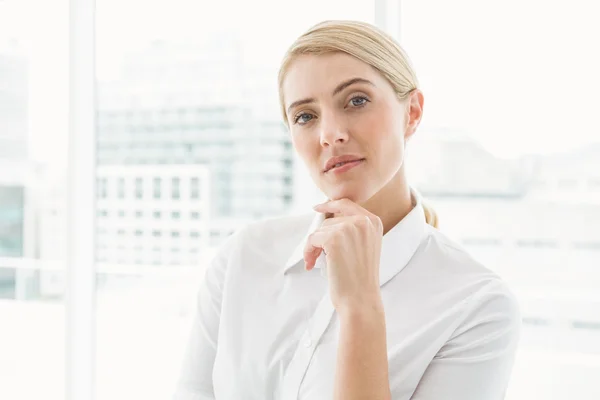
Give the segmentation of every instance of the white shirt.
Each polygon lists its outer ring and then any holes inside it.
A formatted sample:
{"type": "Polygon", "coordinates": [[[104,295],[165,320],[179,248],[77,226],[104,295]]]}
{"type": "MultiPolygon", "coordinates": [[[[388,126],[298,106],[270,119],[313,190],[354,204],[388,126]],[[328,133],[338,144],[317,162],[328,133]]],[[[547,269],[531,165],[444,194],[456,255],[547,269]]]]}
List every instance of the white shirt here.
{"type": "MultiPolygon", "coordinates": [[[[220,248],[207,270],[199,291],[197,309],[178,387],[174,399],[179,400],[270,400],[311,400],[332,399],[338,347],[339,322],[329,297],[327,277],[316,268],[310,271],[304,269],[302,250],[307,236],[322,224],[325,215],[315,212],[306,215],[271,218],[250,224],[229,237],[220,248]]],[[[417,194],[417,204],[410,213],[383,237],[380,264],[380,282],[386,320],[390,388],[393,400],[494,400],[503,398],[512,367],[520,330],[520,313],[515,297],[499,277],[475,261],[461,248],[437,230],[426,223],[421,203],[417,194]]],[[[317,267],[323,267],[323,254],[317,267]]]]}

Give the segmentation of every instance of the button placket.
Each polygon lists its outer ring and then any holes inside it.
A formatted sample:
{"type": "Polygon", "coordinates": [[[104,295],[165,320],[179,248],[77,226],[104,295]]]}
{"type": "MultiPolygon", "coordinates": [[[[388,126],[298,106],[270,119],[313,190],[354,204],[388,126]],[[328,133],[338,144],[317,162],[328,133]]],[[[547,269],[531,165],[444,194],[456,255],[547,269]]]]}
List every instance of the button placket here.
{"type": "Polygon", "coordinates": [[[279,399],[286,400],[296,400],[298,395],[301,384],[307,371],[319,341],[329,325],[333,315],[334,309],[332,305],[328,293],[320,302],[309,324],[309,328],[307,329],[299,342],[293,357],[287,369],[283,380],[282,389],[282,395],[279,399]]]}

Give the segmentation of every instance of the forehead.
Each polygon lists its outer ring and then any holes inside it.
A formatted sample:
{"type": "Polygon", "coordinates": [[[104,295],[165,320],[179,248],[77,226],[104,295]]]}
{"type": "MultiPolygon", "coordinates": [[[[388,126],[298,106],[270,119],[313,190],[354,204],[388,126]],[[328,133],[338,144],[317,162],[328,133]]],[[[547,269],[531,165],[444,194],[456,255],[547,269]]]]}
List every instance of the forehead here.
{"type": "Polygon", "coordinates": [[[336,85],[343,81],[358,77],[368,79],[380,88],[384,78],[373,68],[368,64],[352,56],[342,52],[319,55],[302,55],[294,59],[289,67],[282,86],[286,104],[305,97],[317,97],[323,94],[329,96],[336,85]]]}

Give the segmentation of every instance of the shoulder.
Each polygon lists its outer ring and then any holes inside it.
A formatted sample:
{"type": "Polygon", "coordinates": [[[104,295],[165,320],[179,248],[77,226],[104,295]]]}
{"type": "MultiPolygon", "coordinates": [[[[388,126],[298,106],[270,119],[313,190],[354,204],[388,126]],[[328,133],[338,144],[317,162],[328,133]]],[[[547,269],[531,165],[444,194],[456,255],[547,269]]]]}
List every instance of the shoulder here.
{"type": "Polygon", "coordinates": [[[430,282],[433,291],[439,293],[446,293],[470,309],[476,308],[480,305],[487,304],[486,310],[496,312],[502,312],[512,320],[520,319],[517,297],[504,279],[497,273],[476,259],[462,246],[442,232],[432,227],[428,227],[428,236],[415,256],[418,267],[413,269],[430,282]]]}
{"type": "Polygon", "coordinates": [[[493,271],[476,259],[460,244],[439,230],[428,225],[426,239],[417,253],[417,256],[435,271],[429,271],[447,277],[453,276],[463,280],[468,278],[486,281],[500,279],[497,273],[493,271]]]}

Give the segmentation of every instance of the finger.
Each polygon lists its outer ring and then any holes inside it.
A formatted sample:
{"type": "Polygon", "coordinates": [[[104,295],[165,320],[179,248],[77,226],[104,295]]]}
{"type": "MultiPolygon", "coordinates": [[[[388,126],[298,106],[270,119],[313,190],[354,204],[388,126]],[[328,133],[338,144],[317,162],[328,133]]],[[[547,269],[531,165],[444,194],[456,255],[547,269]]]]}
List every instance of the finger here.
{"type": "Polygon", "coordinates": [[[356,203],[346,198],[341,199],[329,201],[315,206],[313,209],[318,212],[325,213],[332,213],[338,215],[344,216],[361,215],[359,214],[371,216],[371,213],[356,203]]]}
{"type": "Polygon", "coordinates": [[[323,250],[327,251],[326,244],[331,234],[330,232],[322,231],[316,231],[310,235],[309,234],[304,250],[304,257],[306,265],[307,271],[313,268],[315,264],[318,257],[323,250]]]}
{"type": "Polygon", "coordinates": [[[316,261],[320,255],[323,250],[320,248],[313,248],[313,251],[309,250],[309,251],[304,253],[304,256],[305,268],[308,272],[309,271],[315,267],[316,261]]]}
{"type": "Polygon", "coordinates": [[[323,229],[333,227],[337,225],[348,223],[352,223],[356,220],[356,216],[344,216],[340,217],[336,217],[327,219],[324,220],[319,229],[323,229]]]}

